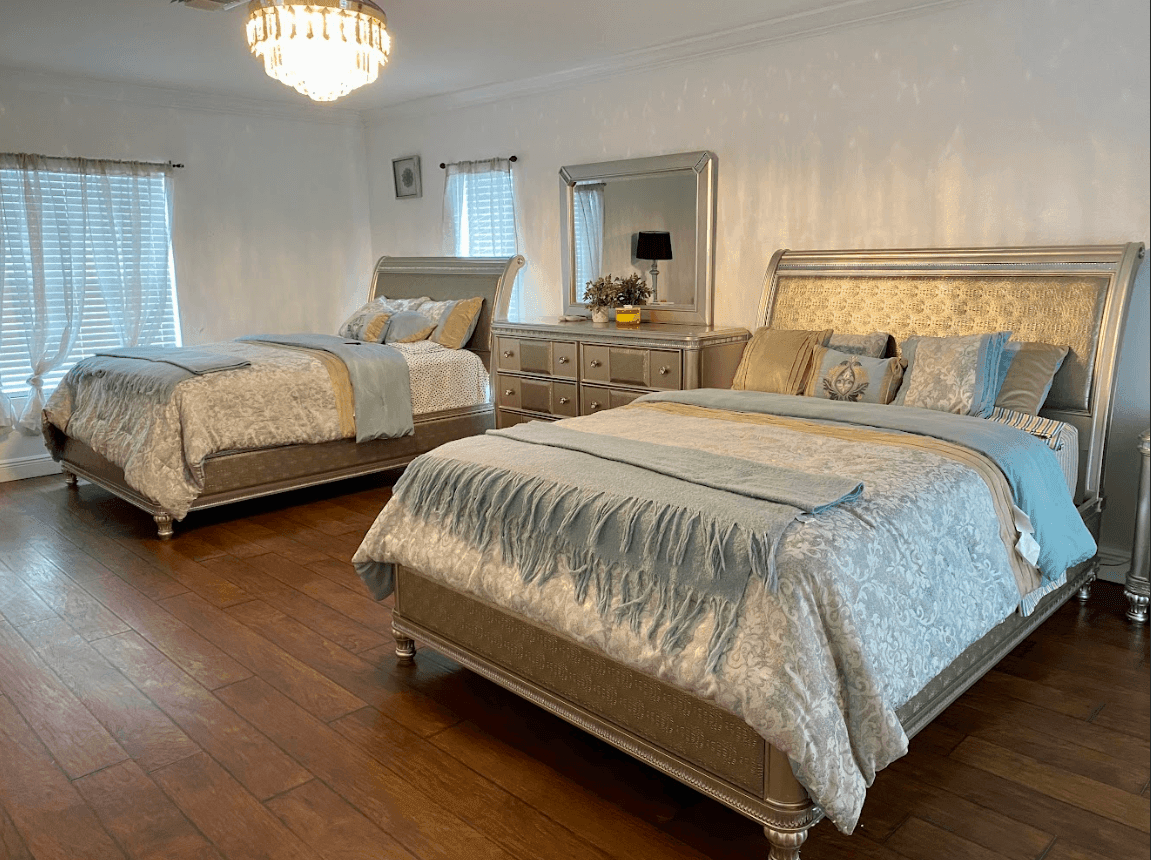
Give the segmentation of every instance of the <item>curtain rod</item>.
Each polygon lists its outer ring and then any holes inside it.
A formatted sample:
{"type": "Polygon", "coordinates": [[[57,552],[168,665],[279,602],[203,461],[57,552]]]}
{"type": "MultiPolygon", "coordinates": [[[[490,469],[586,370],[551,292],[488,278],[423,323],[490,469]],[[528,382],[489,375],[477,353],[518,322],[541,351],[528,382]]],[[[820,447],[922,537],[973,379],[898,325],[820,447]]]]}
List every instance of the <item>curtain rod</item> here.
{"type": "MultiPolygon", "coordinates": [[[[99,161],[116,164],[130,164],[157,167],[167,167],[173,169],[182,169],[186,166],[182,163],[177,163],[170,160],[163,162],[145,162],[129,160],[105,159],[99,159],[85,158],[80,160],[95,161],[99,161]]],[[[39,158],[66,160],[76,157],[70,156],[55,156],[35,155],[39,158]]],[[[2,155],[13,156],[27,155],[27,153],[2,153],[2,155]]]]}
{"type": "MultiPolygon", "coordinates": [[[[514,163],[518,161],[518,156],[512,154],[507,160],[514,163]]],[[[449,165],[442,161],[439,165],[441,169],[445,169],[449,165]]]]}

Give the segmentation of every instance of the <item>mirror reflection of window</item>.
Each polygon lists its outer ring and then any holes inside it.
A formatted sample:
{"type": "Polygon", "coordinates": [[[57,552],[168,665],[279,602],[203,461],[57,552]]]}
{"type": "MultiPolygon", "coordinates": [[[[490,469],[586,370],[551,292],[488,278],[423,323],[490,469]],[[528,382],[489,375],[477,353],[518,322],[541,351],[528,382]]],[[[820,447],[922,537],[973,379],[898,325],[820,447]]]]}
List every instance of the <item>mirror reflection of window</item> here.
{"type": "Polygon", "coordinates": [[[604,237],[604,183],[581,183],[574,186],[573,215],[576,258],[576,284],[578,297],[582,299],[583,289],[587,282],[598,278],[602,274],[604,237]]]}

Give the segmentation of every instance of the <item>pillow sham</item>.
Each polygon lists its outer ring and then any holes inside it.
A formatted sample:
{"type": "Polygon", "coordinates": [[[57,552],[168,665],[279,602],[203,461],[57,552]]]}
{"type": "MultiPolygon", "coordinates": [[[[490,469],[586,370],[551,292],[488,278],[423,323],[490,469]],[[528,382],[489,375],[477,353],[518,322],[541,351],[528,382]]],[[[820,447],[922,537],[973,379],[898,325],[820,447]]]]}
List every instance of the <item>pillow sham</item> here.
{"type": "Polygon", "coordinates": [[[407,311],[393,314],[385,334],[385,343],[408,343],[426,340],[435,328],[435,324],[426,317],[416,311],[407,311]]]}
{"type": "Polygon", "coordinates": [[[379,297],[375,300],[381,304],[386,308],[394,312],[399,312],[418,311],[422,305],[432,302],[430,297],[424,296],[415,298],[405,298],[391,299],[384,297],[379,297]]]}
{"type": "Polygon", "coordinates": [[[386,329],[393,313],[377,301],[372,301],[364,305],[352,314],[338,330],[337,335],[345,338],[364,341],[383,342],[386,329]]]}
{"type": "Polygon", "coordinates": [[[1000,382],[994,406],[1028,414],[1037,415],[1049,393],[1055,376],[1069,352],[1069,347],[1033,342],[1023,342],[1009,341],[1006,345],[1003,359],[1000,363],[1000,382]]]}
{"type": "Polygon", "coordinates": [[[734,390],[749,390],[798,395],[804,392],[811,373],[815,348],[825,346],[832,333],[831,329],[819,331],[770,329],[765,326],[756,331],[746,346],[732,384],[734,390]]]}
{"type": "Polygon", "coordinates": [[[1068,425],[1063,422],[996,406],[994,407],[988,420],[1018,428],[1046,442],[1053,451],[1061,451],[1064,444],[1063,434],[1068,425]]]}
{"type": "Polygon", "coordinates": [[[430,339],[450,349],[460,349],[468,343],[477,326],[484,297],[475,297],[451,302],[449,307],[440,317],[437,325],[430,339]]]}
{"type": "Polygon", "coordinates": [[[888,353],[888,344],[892,339],[890,333],[877,331],[866,335],[833,333],[826,346],[831,349],[844,353],[866,356],[874,358],[884,358],[888,353]]]}
{"type": "Polygon", "coordinates": [[[894,398],[903,378],[903,361],[897,357],[885,359],[848,353],[828,347],[816,347],[813,358],[814,371],[810,376],[804,393],[809,396],[833,400],[888,405],[894,398]]]}
{"type": "Polygon", "coordinates": [[[911,337],[902,343],[902,352],[906,365],[905,378],[894,404],[987,418],[994,405],[999,368],[1004,347],[1011,333],[1005,332],[945,337],[911,337]]]}

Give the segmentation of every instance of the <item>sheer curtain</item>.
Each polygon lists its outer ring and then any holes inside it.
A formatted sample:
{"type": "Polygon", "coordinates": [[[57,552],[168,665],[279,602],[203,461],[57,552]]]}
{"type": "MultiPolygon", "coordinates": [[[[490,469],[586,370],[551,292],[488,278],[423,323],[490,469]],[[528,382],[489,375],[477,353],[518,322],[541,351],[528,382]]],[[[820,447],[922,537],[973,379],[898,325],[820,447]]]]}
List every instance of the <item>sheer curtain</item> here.
{"type": "Polygon", "coordinates": [[[577,298],[582,297],[582,292],[587,281],[597,279],[602,273],[604,230],[604,183],[577,184],[574,188],[573,223],[575,237],[577,298]]]}
{"type": "Polygon", "coordinates": [[[31,155],[13,155],[0,159],[0,191],[7,214],[4,233],[3,263],[6,269],[6,304],[20,322],[28,361],[32,372],[27,382],[31,390],[15,426],[28,435],[40,434],[44,376],[63,362],[73,347],[82,322],[86,281],[88,204],[83,183],[79,183],[79,194],[71,192],[53,160],[31,155]]]}
{"type": "Polygon", "coordinates": [[[169,167],[117,162],[89,162],[84,178],[89,206],[93,253],[92,260],[99,289],[121,346],[151,345],[160,334],[170,299],[171,223],[172,196],[169,167]]]}
{"type": "Polygon", "coordinates": [[[0,153],[0,434],[14,425],[29,435],[39,434],[46,387],[53,386],[76,359],[106,346],[176,343],[170,235],[171,186],[169,167],[0,153]],[[11,394],[21,394],[18,379],[28,386],[27,398],[18,418],[13,422],[11,394]]]}
{"type": "MultiPolygon", "coordinates": [[[[448,256],[484,256],[509,257],[518,253],[519,244],[511,161],[504,157],[447,164],[442,217],[443,253],[448,256]]],[[[509,315],[517,316],[520,308],[520,288],[517,280],[509,306],[509,315]]]]}

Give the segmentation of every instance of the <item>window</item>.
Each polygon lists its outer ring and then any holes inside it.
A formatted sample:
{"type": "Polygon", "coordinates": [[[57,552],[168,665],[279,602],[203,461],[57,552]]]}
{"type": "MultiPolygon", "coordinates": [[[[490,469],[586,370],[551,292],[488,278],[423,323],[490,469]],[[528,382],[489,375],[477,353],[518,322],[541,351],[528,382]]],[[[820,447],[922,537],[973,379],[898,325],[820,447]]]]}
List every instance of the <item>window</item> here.
{"type": "MultiPolygon", "coordinates": [[[[489,159],[484,161],[462,162],[447,165],[443,217],[444,253],[451,256],[480,257],[509,257],[518,253],[517,225],[511,163],[508,159],[489,159]]],[[[517,312],[519,287],[513,290],[511,304],[512,316],[517,312]]]]}
{"type": "Polygon", "coordinates": [[[72,365],[99,349],[125,345],[180,345],[171,244],[171,188],[170,167],[19,155],[0,155],[0,395],[28,395],[31,376],[33,396],[52,391],[72,365]]]}

